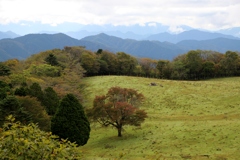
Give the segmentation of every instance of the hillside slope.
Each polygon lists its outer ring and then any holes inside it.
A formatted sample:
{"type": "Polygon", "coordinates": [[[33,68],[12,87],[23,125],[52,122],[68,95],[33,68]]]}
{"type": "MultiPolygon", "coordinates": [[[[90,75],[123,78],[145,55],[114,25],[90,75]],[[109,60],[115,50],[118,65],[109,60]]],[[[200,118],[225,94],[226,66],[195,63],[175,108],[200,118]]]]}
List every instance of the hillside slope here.
{"type": "Polygon", "coordinates": [[[82,79],[86,86],[82,86],[84,101],[83,105],[87,108],[92,107],[93,100],[96,95],[101,95],[106,94],[108,89],[113,86],[117,86],[136,89],[146,97],[145,103],[140,107],[148,112],[148,117],[144,124],[139,128],[124,126],[123,138],[117,138],[117,131],[113,128],[100,127],[97,123],[92,123],[91,137],[88,143],[82,147],[83,153],[85,159],[120,159],[118,158],[128,159],[204,159],[208,158],[213,159],[237,159],[240,155],[237,151],[240,144],[240,112],[239,108],[240,100],[239,101],[240,91],[240,78],[230,78],[211,81],[175,81],[134,77],[120,76],[101,76],[97,77],[91,77],[82,79]],[[150,82],[155,82],[158,86],[149,86],[150,82]]]}

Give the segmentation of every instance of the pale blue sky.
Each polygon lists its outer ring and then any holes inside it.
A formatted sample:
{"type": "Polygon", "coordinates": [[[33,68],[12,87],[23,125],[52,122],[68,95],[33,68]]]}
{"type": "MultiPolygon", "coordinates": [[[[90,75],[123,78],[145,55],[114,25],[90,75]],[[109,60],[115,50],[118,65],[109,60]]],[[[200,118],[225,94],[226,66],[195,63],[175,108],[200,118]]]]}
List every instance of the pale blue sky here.
{"type": "Polygon", "coordinates": [[[139,24],[144,25],[148,22],[156,22],[170,26],[173,31],[178,30],[177,26],[182,25],[186,25],[195,28],[200,28],[210,30],[215,30],[236,27],[240,27],[240,20],[239,16],[240,6],[240,0],[0,0],[0,24],[17,23],[22,23],[24,21],[40,22],[44,24],[50,24],[54,26],[66,22],[73,22],[83,24],[99,24],[128,25],[139,24]]]}

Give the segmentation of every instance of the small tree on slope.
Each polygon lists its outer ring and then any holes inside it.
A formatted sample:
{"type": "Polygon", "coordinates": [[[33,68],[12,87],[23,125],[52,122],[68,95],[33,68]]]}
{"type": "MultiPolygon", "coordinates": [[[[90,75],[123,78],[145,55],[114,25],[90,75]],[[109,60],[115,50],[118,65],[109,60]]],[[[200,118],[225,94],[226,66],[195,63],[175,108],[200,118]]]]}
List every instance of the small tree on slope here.
{"type": "Polygon", "coordinates": [[[78,145],[82,145],[86,144],[89,138],[90,130],[90,124],[85,114],[82,106],[74,95],[70,94],[67,94],[61,101],[60,105],[55,115],[52,119],[51,129],[52,133],[57,135],[61,138],[67,139],[72,142],[76,142],[78,145]]]}
{"type": "Polygon", "coordinates": [[[98,122],[104,126],[108,126],[110,125],[114,127],[118,130],[118,137],[122,137],[122,126],[127,125],[140,126],[142,122],[144,122],[145,118],[147,118],[147,113],[143,110],[139,110],[141,109],[137,108],[141,103],[145,97],[141,94],[137,93],[137,91],[132,89],[123,88],[117,87],[111,87],[108,92],[107,95],[100,96],[96,96],[94,100],[93,107],[94,108],[89,109],[88,112],[89,117],[94,121],[98,122]]]}

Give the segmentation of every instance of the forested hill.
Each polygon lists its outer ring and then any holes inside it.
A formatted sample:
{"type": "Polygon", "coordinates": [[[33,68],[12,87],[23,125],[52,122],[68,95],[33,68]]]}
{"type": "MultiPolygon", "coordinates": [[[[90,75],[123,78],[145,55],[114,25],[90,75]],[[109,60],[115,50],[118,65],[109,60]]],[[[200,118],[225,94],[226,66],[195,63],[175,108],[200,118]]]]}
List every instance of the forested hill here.
{"type": "Polygon", "coordinates": [[[14,58],[21,59],[25,59],[31,55],[40,52],[57,48],[62,49],[66,46],[85,46],[87,49],[95,52],[99,49],[108,50],[112,52],[125,52],[133,56],[138,57],[146,57],[156,59],[166,59],[171,60],[180,54],[186,53],[190,50],[200,49],[205,50],[213,50],[224,53],[228,50],[236,51],[240,51],[240,40],[226,39],[217,39],[198,41],[193,40],[178,42],[180,43],[175,44],[167,42],[152,41],[146,40],[140,41],[128,39],[122,39],[117,37],[111,36],[104,34],[100,34],[93,36],[86,37],[80,40],[75,39],[61,33],[56,34],[31,34],[16,38],[12,39],[4,39],[0,40],[0,61],[4,61],[8,59],[12,59],[14,58]]]}
{"type": "Polygon", "coordinates": [[[51,49],[56,48],[61,48],[66,45],[78,45],[78,40],[76,40],[63,34],[56,34],[52,35],[44,34],[30,34],[24,36],[12,39],[4,39],[0,41],[0,52],[1,56],[0,60],[4,60],[12,58],[24,59],[28,57],[32,54],[38,53],[42,51],[51,49]]]}
{"type": "Polygon", "coordinates": [[[103,44],[111,48],[111,51],[117,52],[122,51],[130,54],[136,57],[146,57],[156,59],[166,59],[170,60],[177,56],[178,55],[187,52],[187,50],[177,46],[171,43],[165,42],[154,41],[150,41],[146,40],[140,41],[129,39],[123,39],[116,37],[107,35],[103,33],[93,36],[89,36],[82,39],[82,40],[91,42],[99,44],[103,44]]]}

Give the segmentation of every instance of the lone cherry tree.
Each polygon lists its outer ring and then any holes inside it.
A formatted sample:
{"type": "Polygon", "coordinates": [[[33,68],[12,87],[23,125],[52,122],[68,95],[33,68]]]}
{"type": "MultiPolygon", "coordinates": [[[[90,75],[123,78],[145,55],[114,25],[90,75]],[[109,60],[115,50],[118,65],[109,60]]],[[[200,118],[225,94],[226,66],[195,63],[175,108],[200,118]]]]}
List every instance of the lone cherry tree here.
{"type": "Polygon", "coordinates": [[[111,87],[106,95],[96,96],[93,103],[93,108],[89,109],[88,112],[88,117],[92,119],[94,121],[98,122],[104,126],[111,126],[115,127],[118,131],[118,137],[122,137],[122,130],[124,125],[127,125],[140,126],[142,122],[144,122],[145,118],[147,118],[147,114],[145,111],[138,108],[141,103],[143,102],[144,98],[144,96],[140,93],[133,89],[122,88],[118,87],[111,87]]]}

